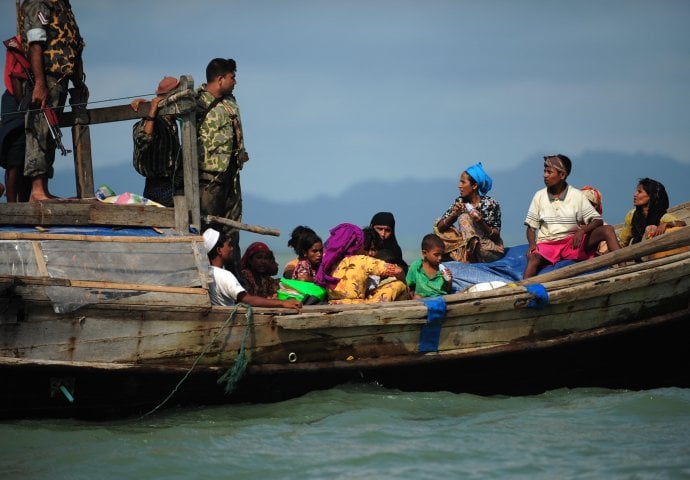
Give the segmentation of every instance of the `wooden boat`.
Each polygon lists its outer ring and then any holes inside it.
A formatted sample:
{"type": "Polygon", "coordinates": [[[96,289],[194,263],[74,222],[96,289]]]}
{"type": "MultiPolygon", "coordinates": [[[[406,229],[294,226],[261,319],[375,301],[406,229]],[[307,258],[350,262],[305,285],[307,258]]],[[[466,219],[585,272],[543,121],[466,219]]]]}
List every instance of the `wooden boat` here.
{"type": "MultiPolygon", "coordinates": [[[[300,313],[282,309],[211,306],[208,295],[208,264],[201,236],[189,230],[199,222],[196,176],[194,113],[187,97],[180,95],[177,102],[168,102],[168,111],[184,117],[185,197],[176,197],[174,209],[140,206],[107,205],[85,198],[74,202],[1,205],[2,223],[14,227],[0,231],[0,416],[104,416],[144,413],[162,406],[277,400],[350,381],[377,382],[384,386],[414,390],[445,390],[489,394],[535,393],[558,387],[595,386],[630,388],[671,385],[689,386],[687,342],[690,320],[690,252],[621,267],[605,268],[646,255],[690,245],[690,228],[684,228],[610,254],[486,292],[453,294],[444,297],[445,313],[441,319],[430,319],[433,310],[420,300],[371,305],[305,306],[300,313]],[[543,286],[548,302],[529,287],[535,284],[543,286]]],[[[62,119],[75,135],[78,192],[93,192],[87,125],[100,121],[125,120],[147,115],[147,104],[137,113],[120,107],[82,112],[80,123],[67,113],[62,119]]],[[[679,218],[690,219],[690,202],[671,209],[679,218]]],[[[191,78],[182,77],[183,91],[191,91],[191,78]]]]}

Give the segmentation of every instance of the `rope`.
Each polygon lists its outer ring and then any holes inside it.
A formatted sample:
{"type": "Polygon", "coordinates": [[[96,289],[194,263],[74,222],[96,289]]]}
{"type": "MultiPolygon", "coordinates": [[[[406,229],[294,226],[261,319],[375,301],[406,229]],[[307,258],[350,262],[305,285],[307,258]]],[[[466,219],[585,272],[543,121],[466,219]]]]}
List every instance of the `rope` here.
{"type": "Polygon", "coordinates": [[[251,307],[249,305],[247,312],[247,325],[243,335],[239,351],[233,366],[226,371],[217,381],[218,385],[225,383],[225,391],[226,395],[230,395],[234,390],[237,384],[242,378],[246,372],[248,362],[245,349],[248,336],[253,319],[253,312],[251,307]]]}
{"type": "MultiPolygon", "coordinates": [[[[206,354],[223,330],[228,326],[235,316],[239,306],[244,306],[247,310],[246,319],[247,317],[247,326],[244,333],[241,346],[240,351],[233,367],[221,377],[221,379],[227,375],[230,370],[235,370],[240,361],[241,356],[243,364],[238,377],[235,381],[236,382],[245,374],[247,362],[244,350],[249,330],[251,326],[253,314],[252,307],[249,305],[240,303],[235,305],[234,309],[221,327],[204,349],[197,357],[189,369],[164,400],[152,409],[138,418],[140,420],[154,413],[165,405],[173,396],[190,375],[201,359],[206,354]]],[[[226,393],[231,393],[235,386],[233,383],[232,388],[229,392],[226,385],[226,393]]]]}

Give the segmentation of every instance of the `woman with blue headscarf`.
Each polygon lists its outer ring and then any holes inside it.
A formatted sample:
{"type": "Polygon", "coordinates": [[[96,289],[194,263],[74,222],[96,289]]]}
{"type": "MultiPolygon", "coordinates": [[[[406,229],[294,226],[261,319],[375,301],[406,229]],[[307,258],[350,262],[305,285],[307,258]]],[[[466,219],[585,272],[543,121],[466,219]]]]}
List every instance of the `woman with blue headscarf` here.
{"type": "Polygon", "coordinates": [[[468,263],[490,262],[502,258],[505,254],[503,242],[500,236],[501,222],[501,214],[499,202],[487,195],[492,186],[492,179],[484,170],[482,165],[479,161],[461,173],[458,188],[461,194],[435,224],[434,232],[444,240],[445,245],[444,260],[453,260],[468,263]],[[457,221],[457,227],[453,224],[457,221]]]}

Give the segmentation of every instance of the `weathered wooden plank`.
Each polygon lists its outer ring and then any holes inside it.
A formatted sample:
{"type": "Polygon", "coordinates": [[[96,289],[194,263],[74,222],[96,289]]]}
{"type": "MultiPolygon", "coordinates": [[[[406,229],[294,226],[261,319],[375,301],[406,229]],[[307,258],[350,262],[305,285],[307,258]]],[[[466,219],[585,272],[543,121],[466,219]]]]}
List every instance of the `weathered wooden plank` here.
{"type": "MultiPolygon", "coordinates": [[[[136,120],[146,117],[150,110],[150,102],[142,102],[137,111],[133,110],[129,104],[125,105],[97,108],[87,109],[85,125],[90,125],[120,121],[136,120]]],[[[173,114],[177,115],[195,111],[196,105],[193,96],[194,92],[191,90],[183,90],[160,104],[159,107],[158,115],[164,115],[173,114]]],[[[76,115],[72,112],[64,112],[58,115],[59,121],[61,127],[72,127],[75,123],[75,119],[76,115]]]]}
{"type": "Polygon", "coordinates": [[[175,226],[174,209],[139,205],[115,205],[95,201],[65,202],[10,203],[0,205],[4,224],[11,225],[105,225],[128,226],[154,226],[164,228],[171,228],[175,226]]]}
{"type": "Polygon", "coordinates": [[[184,243],[203,244],[203,238],[199,235],[189,235],[173,236],[163,235],[154,237],[138,236],[101,235],[69,234],[51,233],[50,231],[42,232],[4,232],[0,231],[0,240],[41,240],[52,241],[50,240],[89,242],[122,243],[184,243]]]}
{"type": "Polygon", "coordinates": [[[47,277],[15,276],[0,275],[0,281],[8,281],[12,280],[15,285],[32,285],[55,286],[73,287],[112,290],[143,291],[177,293],[193,295],[208,295],[207,290],[197,287],[185,287],[169,286],[150,284],[138,284],[74,279],[47,277]]]}
{"type": "Polygon", "coordinates": [[[74,149],[74,161],[76,185],[76,193],[78,198],[86,198],[93,197],[95,190],[94,185],[90,131],[88,125],[77,124],[71,127],[74,149]]]}
{"type": "MultiPolygon", "coordinates": [[[[201,226],[199,180],[198,163],[197,138],[196,111],[192,110],[182,115],[181,143],[182,149],[184,185],[184,193],[188,210],[186,217],[189,224],[200,230],[201,226]]],[[[194,89],[193,79],[188,76],[182,76],[180,80],[182,89],[194,89]]]]}
{"type": "Polygon", "coordinates": [[[623,248],[598,257],[530,278],[518,283],[525,284],[543,283],[548,281],[561,279],[570,277],[593,270],[610,266],[622,262],[628,261],[654,253],[668,250],[684,246],[690,245],[690,227],[685,227],[674,231],[668,232],[653,239],[623,248]]]}
{"type": "Polygon", "coordinates": [[[335,313],[326,315],[322,313],[302,313],[277,319],[276,322],[281,328],[298,330],[309,329],[336,328],[389,325],[426,324],[427,307],[422,305],[417,307],[378,309],[369,312],[357,311],[335,313]]]}

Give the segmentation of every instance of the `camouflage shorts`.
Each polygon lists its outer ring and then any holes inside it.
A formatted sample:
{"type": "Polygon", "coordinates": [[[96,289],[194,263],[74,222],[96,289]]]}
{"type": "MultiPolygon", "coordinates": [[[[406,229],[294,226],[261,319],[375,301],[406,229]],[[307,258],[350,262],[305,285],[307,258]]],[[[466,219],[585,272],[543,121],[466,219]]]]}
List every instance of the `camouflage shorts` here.
{"type": "MultiPolygon", "coordinates": [[[[44,174],[52,179],[56,145],[50,133],[47,122],[40,110],[28,112],[26,119],[26,147],[24,171],[24,176],[31,177],[44,174]]],[[[59,82],[53,75],[46,75],[46,81],[48,92],[47,104],[56,110],[57,114],[66,101],[67,93],[67,81],[59,82]]],[[[26,95],[31,95],[31,91],[27,91],[26,95]]]]}

